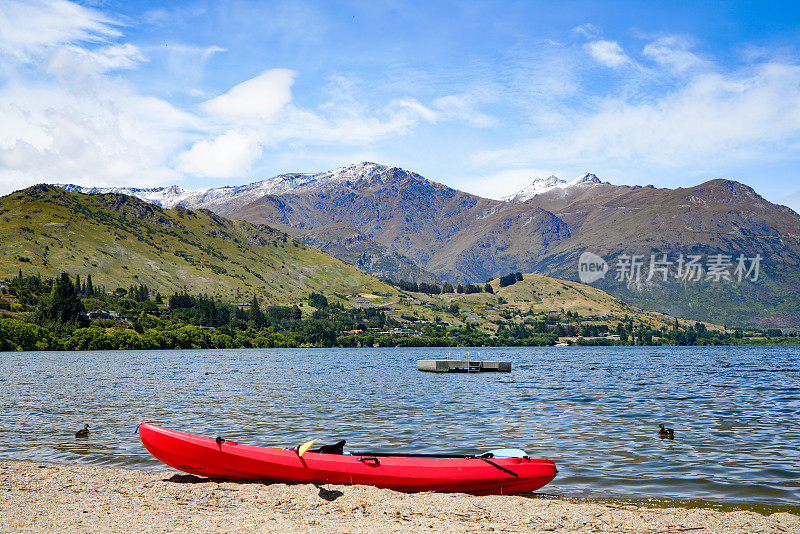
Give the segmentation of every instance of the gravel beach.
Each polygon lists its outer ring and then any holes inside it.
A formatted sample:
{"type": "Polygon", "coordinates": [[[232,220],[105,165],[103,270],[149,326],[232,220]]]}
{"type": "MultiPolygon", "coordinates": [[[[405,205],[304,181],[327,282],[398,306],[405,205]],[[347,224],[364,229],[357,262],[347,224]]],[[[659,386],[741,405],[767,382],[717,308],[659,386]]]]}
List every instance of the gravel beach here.
{"type": "Polygon", "coordinates": [[[650,508],[624,504],[572,502],[563,499],[498,496],[477,497],[461,494],[407,494],[364,486],[350,486],[220,482],[169,471],[156,473],[113,468],[57,465],[37,462],[1,461],[0,470],[0,532],[490,532],[591,532],[660,533],[697,532],[701,533],[760,532],[775,533],[800,532],[800,517],[785,512],[765,516],[749,511],[722,512],[708,509],[650,508]]]}

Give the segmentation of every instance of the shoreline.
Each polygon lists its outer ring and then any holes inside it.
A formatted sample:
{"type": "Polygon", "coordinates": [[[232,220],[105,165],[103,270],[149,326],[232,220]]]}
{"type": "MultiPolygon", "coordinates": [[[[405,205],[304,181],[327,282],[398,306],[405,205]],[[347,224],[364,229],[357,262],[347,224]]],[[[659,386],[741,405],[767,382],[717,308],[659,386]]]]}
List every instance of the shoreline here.
{"type": "Polygon", "coordinates": [[[548,497],[497,496],[477,497],[464,494],[424,493],[407,494],[372,487],[251,482],[233,482],[204,479],[166,468],[159,472],[104,467],[59,465],[53,463],[0,460],[0,516],[5,517],[0,532],[111,532],[217,531],[222,532],[472,532],[476,531],[533,532],[624,532],[648,534],[675,532],[800,532],[800,516],[783,511],[764,516],[751,510],[725,511],[710,508],[656,507],[631,502],[577,501],[548,497]]]}
{"type": "Polygon", "coordinates": [[[74,353],[143,351],[152,352],[191,351],[242,350],[306,350],[310,349],[331,350],[365,350],[395,348],[412,349],[449,349],[453,350],[496,349],[562,348],[633,348],[637,349],[650,348],[675,348],[730,347],[795,347],[800,346],[800,338],[789,338],[784,342],[748,342],[713,344],[678,345],[664,344],[636,345],[630,344],[595,344],[591,342],[601,338],[585,338],[587,343],[527,345],[466,345],[462,346],[452,345],[416,345],[358,346],[354,347],[341,345],[327,347],[320,345],[307,344],[293,346],[237,347],[203,347],[199,346],[164,348],[109,348],[99,349],[77,348],[42,349],[34,348],[0,351],[0,353],[11,354],[25,352],[35,353],[44,352],[65,352],[74,353]]]}

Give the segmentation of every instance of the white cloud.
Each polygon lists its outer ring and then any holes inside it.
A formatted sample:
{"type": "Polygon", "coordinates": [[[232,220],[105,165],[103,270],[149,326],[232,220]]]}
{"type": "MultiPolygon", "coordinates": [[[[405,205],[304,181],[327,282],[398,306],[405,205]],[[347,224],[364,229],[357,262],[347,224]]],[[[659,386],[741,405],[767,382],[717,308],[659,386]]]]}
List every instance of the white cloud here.
{"type": "Polygon", "coordinates": [[[332,143],[342,145],[354,145],[369,144],[389,136],[408,134],[424,115],[431,117],[426,108],[413,105],[411,100],[397,100],[377,109],[371,109],[364,105],[356,102],[331,106],[322,106],[319,112],[290,105],[282,112],[278,120],[271,125],[265,124],[260,131],[263,144],[276,144],[289,140],[300,140],[307,144],[332,143]]]}
{"type": "Polygon", "coordinates": [[[205,46],[195,46],[172,42],[163,44],[146,46],[141,48],[142,53],[147,56],[147,67],[154,72],[166,73],[166,75],[152,77],[148,81],[148,89],[159,93],[175,95],[184,93],[196,98],[208,99],[215,95],[207,92],[203,83],[207,70],[207,66],[214,56],[228,50],[215,45],[205,46]]]}
{"type": "Polygon", "coordinates": [[[609,67],[615,68],[632,63],[631,59],[625,53],[620,45],[615,41],[600,40],[591,42],[585,44],[584,47],[594,59],[600,63],[609,67]]]}
{"type": "Polygon", "coordinates": [[[5,126],[0,132],[0,191],[7,192],[27,176],[27,183],[62,181],[111,185],[127,183],[149,184],[181,178],[164,163],[176,146],[186,140],[186,130],[195,126],[193,118],[160,100],[139,95],[122,82],[103,80],[65,91],[61,85],[33,87],[26,84],[11,84],[0,89],[0,120],[5,126]]]}
{"type": "Polygon", "coordinates": [[[594,25],[590,23],[586,23],[572,29],[572,32],[583,36],[590,39],[596,38],[600,34],[600,30],[594,25]]]}
{"type": "Polygon", "coordinates": [[[500,163],[517,166],[542,163],[585,162],[592,166],[633,165],[640,169],[647,165],[671,168],[683,168],[727,165],[732,162],[785,157],[800,141],[800,66],[782,63],[767,63],[745,71],[725,74],[703,73],[693,77],[683,85],[659,98],[630,102],[624,96],[607,98],[588,112],[563,114],[564,126],[558,130],[549,130],[513,148],[479,153],[473,157],[477,164],[500,163]]]}
{"type": "Polygon", "coordinates": [[[210,114],[211,137],[195,143],[190,149],[178,155],[176,159],[179,170],[200,176],[226,178],[243,175],[262,154],[264,148],[275,149],[284,145],[293,150],[305,150],[310,146],[334,145],[343,147],[368,145],[389,136],[408,134],[420,120],[435,122],[440,113],[411,98],[398,99],[376,109],[371,108],[354,97],[352,80],[334,79],[335,87],[330,91],[331,99],[314,110],[303,108],[292,103],[291,86],[297,73],[284,69],[273,69],[239,84],[226,93],[201,104],[201,109],[210,114]]]}
{"type": "Polygon", "coordinates": [[[115,22],[98,11],[63,0],[28,0],[24,1],[6,0],[0,6],[0,48],[3,54],[21,60],[27,60],[45,53],[53,47],[68,43],[103,42],[120,36],[120,32],[111,26],[115,22]]]}
{"type": "Polygon", "coordinates": [[[497,118],[479,111],[477,108],[481,99],[472,94],[462,93],[463,94],[449,95],[435,99],[433,103],[435,108],[439,110],[439,114],[443,119],[456,120],[465,122],[472,126],[481,128],[494,126],[498,124],[497,118]]]}
{"type": "Polygon", "coordinates": [[[643,54],[656,62],[663,67],[679,73],[694,69],[708,66],[707,62],[701,59],[690,51],[693,45],[692,41],[684,37],[671,35],[662,37],[646,45],[643,50],[643,54]]]}
{"type": "Polygon", "coordinates": [[[292,100],[291,86],[297,73],[287,69],[270,69],[257,76],[237,85],[226,93],[203,103],[201,108],[208,113],[229,118],[237,118],[270,120],[286,105],[292,100]]]}
{"type": "Polygon", "coordinates": [[[415,112],[422,118],[430,122],[435,122],[438,117],[436,112],[420,103],[417,99],[403,99],[398,101],[398,105],[406,107],[415,112]]]}
{"type": "Polygon", "coordinates": [[[235,130],[230,130],[210,140],[205,140],[195,143],[189,150],[178,155],[177,160],[179,170],[195,175],[208,177],[227,178],[241,176],[249,171],[254,161],[261,156],[262,150],[257,140],[251,135],[243,134],[235,130]]]}
{"type": "Polygon", "coordinates": [[[55,50],[47,64],[48,69],[61,78],[72,78],[80,76],[88,76],[115,70],[134,68],[146,60],[137,47],[127,43],[123,45],[112,45],[89,50],[76,46],[64,46],[55,50]]]}

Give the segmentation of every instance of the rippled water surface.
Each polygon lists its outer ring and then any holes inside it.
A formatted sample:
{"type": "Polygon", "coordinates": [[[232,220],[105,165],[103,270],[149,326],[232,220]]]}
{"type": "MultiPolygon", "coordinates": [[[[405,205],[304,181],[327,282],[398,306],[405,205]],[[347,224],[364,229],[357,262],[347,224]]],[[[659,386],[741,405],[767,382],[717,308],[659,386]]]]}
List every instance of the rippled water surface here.
{"type": "Polygon", "coordinates": [[[800,347],[483,348],[482,358],[512,360],[512,374],[430,374],[416,371],[416,360],[446,357],[447,349],[312,349],[0,353],[0,458],[155,469],[163,468],[144,448],[133,431],[141,420],[212,437],[219,435],[244,443],[273,446],[294,446],[316,437],[327,443],[343,438],[355,450],[475,453],[503,446],[520,447],[535,456],[555,458],[560,474],[544,491],[573,497],[672,498],[785,506],[800,504],[800,347]],[[657,426],[661,421],[675,428],[675,440],[659,439],[657,426]],[[85,422],[92,426],[89,439],[76,439],[73,434],[85,422]]]}

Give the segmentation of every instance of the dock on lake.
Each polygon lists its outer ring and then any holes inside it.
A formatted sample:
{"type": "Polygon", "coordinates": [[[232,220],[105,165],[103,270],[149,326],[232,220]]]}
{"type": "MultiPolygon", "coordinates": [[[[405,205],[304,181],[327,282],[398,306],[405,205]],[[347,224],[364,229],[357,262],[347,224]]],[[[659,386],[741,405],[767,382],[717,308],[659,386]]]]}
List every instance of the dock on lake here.
{"type": "Polygon", "coordinates": [[[443,360],[418,360],[417,362],[419,371],[442,373],[451,372],[511,372],[511,361],[495,361],[473,360],[445,359],[443,360]]]}

